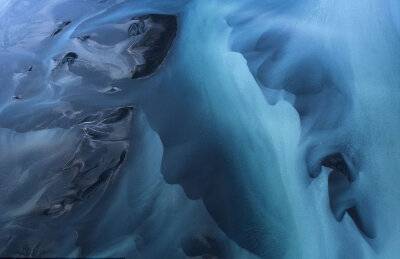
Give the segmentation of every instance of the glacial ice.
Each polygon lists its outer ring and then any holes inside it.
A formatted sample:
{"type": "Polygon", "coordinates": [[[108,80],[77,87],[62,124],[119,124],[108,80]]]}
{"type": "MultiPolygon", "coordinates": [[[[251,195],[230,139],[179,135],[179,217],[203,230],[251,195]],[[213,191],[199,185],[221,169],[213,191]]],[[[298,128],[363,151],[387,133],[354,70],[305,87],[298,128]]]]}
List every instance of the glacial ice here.
{"type": "Polygon", "coordinates": [[[170,258],[397,258],[400,253],[400,4],[397,0],[217,0],[69,0],[51,1],[5,0],[0,2],[0,257],[93,257],[170,258]]]}

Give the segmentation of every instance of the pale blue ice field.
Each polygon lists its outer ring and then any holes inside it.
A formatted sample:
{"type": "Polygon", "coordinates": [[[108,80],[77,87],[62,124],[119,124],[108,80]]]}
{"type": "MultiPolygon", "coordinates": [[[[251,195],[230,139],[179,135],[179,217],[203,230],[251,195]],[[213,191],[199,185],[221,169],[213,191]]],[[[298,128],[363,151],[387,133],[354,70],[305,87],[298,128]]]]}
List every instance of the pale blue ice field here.
{"type": "Polygon", "coordinates": [[[391,259],[400,258],[400,1],[394,0],[0,0],[0,257],[67,257],[184,258],[391,259]],[[133,40],[128,33],[133,17],[148,14],[176,15],[177,33],[165,58],[156,71],[142,78],[132,79],[131,74],[136,61],[127,51],[133,40]],[[72,61],[65,59],[68,52],[77,55],[72,61]]]}

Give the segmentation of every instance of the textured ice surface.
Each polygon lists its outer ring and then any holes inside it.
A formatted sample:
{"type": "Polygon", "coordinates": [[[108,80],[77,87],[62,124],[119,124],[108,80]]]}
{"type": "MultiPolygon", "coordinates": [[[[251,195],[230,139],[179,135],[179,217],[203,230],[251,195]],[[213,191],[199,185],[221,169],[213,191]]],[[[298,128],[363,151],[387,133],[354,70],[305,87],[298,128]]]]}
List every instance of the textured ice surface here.
{"type": "Polygon", "coordinates": [[[147,258],[397,258],[400,252],[400,5],[397,0],[218,0],[68,0],[52,1],[4,0],[0,5],[0,257],[112,257],[147,258]]]}

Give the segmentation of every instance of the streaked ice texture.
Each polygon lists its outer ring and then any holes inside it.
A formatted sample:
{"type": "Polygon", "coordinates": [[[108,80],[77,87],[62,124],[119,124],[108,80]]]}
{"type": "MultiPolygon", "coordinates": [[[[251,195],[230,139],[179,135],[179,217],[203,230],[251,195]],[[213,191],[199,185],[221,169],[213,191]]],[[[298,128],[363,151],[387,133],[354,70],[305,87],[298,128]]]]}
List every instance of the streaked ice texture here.
{"type": "MultiPolygon", "coordinates": [[[[98,257],[165,258],[398,258],[400,249],[400,3],[396,0],[59,0],[2,0],[0,6],[0,257],[98,257]],[[177,31],[168,36],[150,37],[140,43],[132,43],[147,25],[144,16],[176,17],[177,31]],[[148,59],[155,59],[155,66],[139,77],[132,73],[148,59]]],[[[155,32],[164,30],[156,24],[155,32]]]]}

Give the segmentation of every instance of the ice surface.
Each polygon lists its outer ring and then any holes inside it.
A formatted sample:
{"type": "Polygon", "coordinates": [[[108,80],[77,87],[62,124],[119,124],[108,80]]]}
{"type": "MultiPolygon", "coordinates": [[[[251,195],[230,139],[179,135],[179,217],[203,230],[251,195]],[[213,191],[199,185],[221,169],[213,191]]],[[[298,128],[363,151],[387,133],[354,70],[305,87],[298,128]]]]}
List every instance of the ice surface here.
{"type": "Polygon", "coordinates": [[[104,0],[100,1],[72,0],[49,1],[8,0],[0,2],[0,257],[103,257],[160,258],[397,258],[400,253],[400,50],[400,4],[395,0],[278,0],[104,0]]]}

